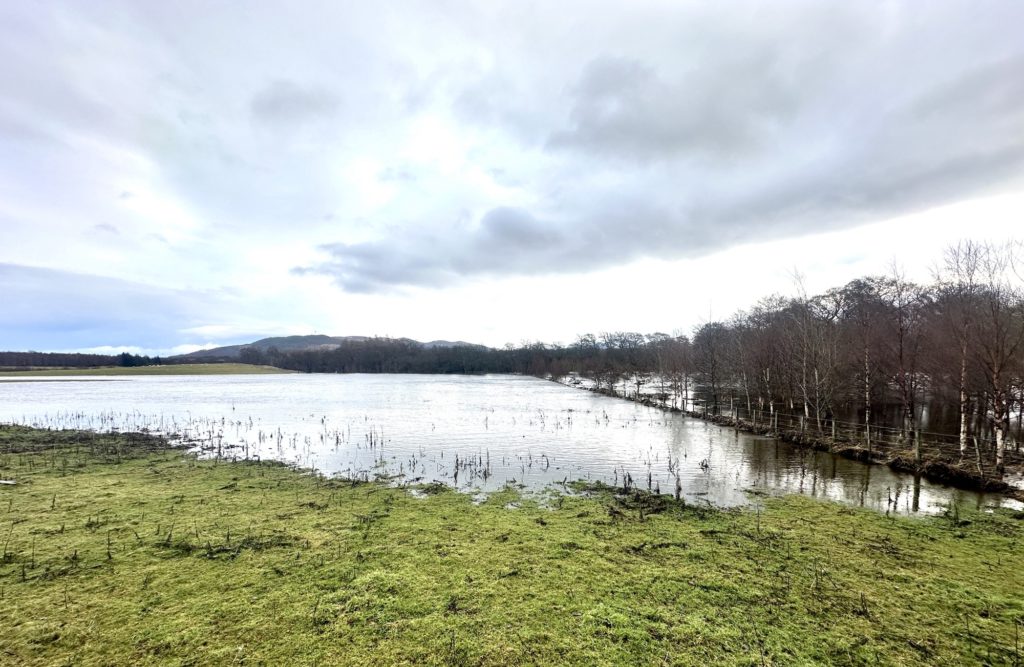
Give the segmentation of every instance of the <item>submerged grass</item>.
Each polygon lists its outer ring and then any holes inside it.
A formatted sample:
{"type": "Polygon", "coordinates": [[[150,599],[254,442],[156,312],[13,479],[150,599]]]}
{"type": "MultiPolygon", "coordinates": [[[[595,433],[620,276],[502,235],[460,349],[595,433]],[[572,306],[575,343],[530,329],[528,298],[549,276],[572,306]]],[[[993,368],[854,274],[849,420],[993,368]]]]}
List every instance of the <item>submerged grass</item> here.
{"type": "Polygon", "coordinates": [[[124,376],[147,375],[201,375],[244,374],[276,374],[294,372],[271,366],[236,363],[212,363],[208,364],[183,364],[122,367],[73,368],[68,369],[43,368],[28,370],[16,370],[0,371],[0,377],[38,377],[61,376],[124,376]]]}
{"type": "Polygon", "coordinates": [[[407,489],[326,479],[276,464],[200,461],[179,451],[155,447],[153,439],[69,434],[1,427],[0,478],[17,484],[0,486],[0,664],[570,664],[782,665],[789,664],[1020,664],[1024,630],[1024,571],[1020,564],[1024,517],[1004,511],[986,515],[955,509],[946,517],[908,519],[797,497],[764,500],[760,509],[728,511],[686,506],[667,498],[595,487],[539,505],[509,489],[475,506],[470,497],[436,487],[414,496],[407,489]]]}

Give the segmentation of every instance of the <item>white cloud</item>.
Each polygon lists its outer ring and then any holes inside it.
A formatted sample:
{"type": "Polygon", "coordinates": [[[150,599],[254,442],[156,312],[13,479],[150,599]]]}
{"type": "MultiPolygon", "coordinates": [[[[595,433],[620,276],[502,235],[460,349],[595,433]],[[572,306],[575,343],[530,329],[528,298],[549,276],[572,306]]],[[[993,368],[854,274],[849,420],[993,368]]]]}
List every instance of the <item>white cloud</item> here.
{"type": "Polygon", "coordinates": [[[235,7],[198,2],[49,2],[0,6],[0,224],[0,264],[7,264],[9,318],[0,332],[0,347],[96,347],[122,342],[158,350],[284,333],[379,334],[501,343],[529,338],[566,340],[582,330],[688,328],[711,313],[721,317],[770,291],[785,290],[794,265],[816,290],[885,268],[894,256],[921,278],[946,244],[965,236],[1008,236],[1020,225],[1024,170],[1024,50],[1018,37],[1024,6],[1002,2],[934,2],[925,13],[912,3],[860,4],[668,3],[402,3],[401,10],[329,2],[253,4],[241,21],[235,7]]]}

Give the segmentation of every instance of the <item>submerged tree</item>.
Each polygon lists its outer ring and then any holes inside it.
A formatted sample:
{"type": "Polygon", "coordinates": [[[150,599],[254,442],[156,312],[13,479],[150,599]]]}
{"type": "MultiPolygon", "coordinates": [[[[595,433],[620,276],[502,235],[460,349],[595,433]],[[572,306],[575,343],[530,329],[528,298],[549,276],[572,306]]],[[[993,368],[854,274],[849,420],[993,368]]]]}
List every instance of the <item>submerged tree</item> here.
{"type": "Polygon", "coordinates": [[[984,282],[978,296],[977,313],[977,325],[971,329],[975,335],[978,358],[984,371],[990,396],[991,416],[995,441],[995,462],[997,471],[1002,472],[1004,467],[1005,447],[1008,425],[1009,397],[1011,389],[1021,372],[1021,361],[1019,353],[1024,342],[1024,296],[1010,278],[1011,256],[1008,248],[988,247],[981,257],[980,266],[984,282]]]}
{"type": "Polygon", "coordinates": [[[969,404],[968,381],[968,366],[971,354],[972,326],[977,317],[976,309],[982,256],[988,252],[988,247],[972,241],[965,241],[949,248],[945,252],[944,265],[937,277],[937,289],[940,306],[939,311],[956,345],[958,372],[957,376],[958,384],[959,445],[961,458],[966,456],[968,444],[968,420],[969,404]]]}

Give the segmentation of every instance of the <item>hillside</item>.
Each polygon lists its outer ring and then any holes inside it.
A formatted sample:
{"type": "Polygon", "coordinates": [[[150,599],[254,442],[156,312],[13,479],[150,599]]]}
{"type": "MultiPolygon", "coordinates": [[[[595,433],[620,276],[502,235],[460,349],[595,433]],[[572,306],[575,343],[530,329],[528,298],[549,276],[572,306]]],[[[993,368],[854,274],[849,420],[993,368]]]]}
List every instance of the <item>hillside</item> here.
{"type": "MultiPolygon", "coordinates": [[[[348,344],[359,343],[371,340],[369,336],[331,336],[319,335],[299,335],[263,338],[249,343],[223,346],[176,356],[174,359],[229,359],[238,358],[243,348],[254,348],[264,352],[273,347],[282,352],[291,352],[318,349],[332,349],[348,344]]],[[[406,338],[401,338],[396,340],[421,346],[425,349],[459,347],[465,346],[482,348],[482,346],[460,341],[450,341],[440,340],[421,342],[406,338]]]]}

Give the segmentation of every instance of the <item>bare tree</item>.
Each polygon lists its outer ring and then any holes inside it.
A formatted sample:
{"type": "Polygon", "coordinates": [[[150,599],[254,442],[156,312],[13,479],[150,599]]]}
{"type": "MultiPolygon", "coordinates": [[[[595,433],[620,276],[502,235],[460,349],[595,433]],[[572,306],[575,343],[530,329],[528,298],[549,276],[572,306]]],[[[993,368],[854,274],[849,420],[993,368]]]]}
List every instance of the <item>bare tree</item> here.
{"type": "Polygon", "coordinates": [[[770,418],[775,415],[776,400],[782,400],[784,369],[784,327],[786,323],[784,314],[790,303],[781,297],[770,297],[760,301],[755,305],[747,319],[750,336],[750,342],[748,351],[752,366],[755,370],[759,409],[763,411],[767,403],[770,418]]]}
{"type": "Polygon", "coordinates": [[[921,377],[918,366],[922,337],[923,311],[929,297],[927,290],[907,280],[902,271],[894,262],[887,283],[886,295],[891,315],[888,339],[893,378],[899,393],[902,416],[902,439],[914,443],[915,459],[920,460],[920,438],[917,420],[917,398],[921,377]]]}
{"type": "Polygon", "coordinates": [[[673,406],[687,410],[690,392],[690,377],[694,371],[693,355],[691,342],[687,336],[677,333],[666,342],[668,353],[667,369],[673,388],[673,406]]]}
{"type": "Polygon", "coordinates": [[[1024,299],[1019,288],[1011,278],[1012,255],[1008,247],[989,246],[981,257],[979,264],[984,283],[979,294],[977,326],[971,328],[975,335],[978,358],[985,374],[991,398],[991,420],[995,438],[995,461],[997,472],[1002,473],[1004,469],[1005,446],[1009,417],[1008,397],[1013,381],[1012,373],[1020,368],[1018,354],[1024,341],[1024,299]]]}
{"type": "Polygon", "coordinates": [[[720,393],[724,381],[726,348],[728,339],[728,329],[722,322],[710,322],[701,326],[694,335],[693,345],[695,368],[710,391],[711,414],[718,414],[720,393]]]}
{"type": "Polygon", "coordinates": [[[879,324],[885,316],[886,309],[883,298],[886,288],[886,281],[882,278],[865,278],[852,281],[840,290],[843,310],[842,315],[845,325],[845,338],[849,343],[849,361],[859,394],[863,401],[864,423],[865,431],[864,442],[869,451],[872,446],[871,432],[872,404],[875,397],[873,391],[881,362],[878,351],[879,341],[879,324]]]}
{"type": "Polygon", "coordinates": [[[945,304],[944,313],[946,322],[959,349],[959,372],[958,385],[959,407],[959,444],[961,459],[966,455],[968,440],[969,393],[967,384],[972,324],[977,316],[975,308],[977,300],[979,270],[983,258],[989,251],[987,246],[968,240],[946,249],[943,268],[937,276],[938,288],[945,304]]]}
{"type": "Polygon", "coordinates": [[[804,418],[809,419],[813,413],[817,430],[820,434],[823,429],[823,417],[831,415],[839,356],[839,330],[837,324],[841,308],[841,300],[837,294],[831,293],[812,298],[807,296],[801,276],[796,275],[799,296],[792,304],[791,315],[794,326],[796,349],[800,359],[799,384],[803,404],[804,418]]]}

